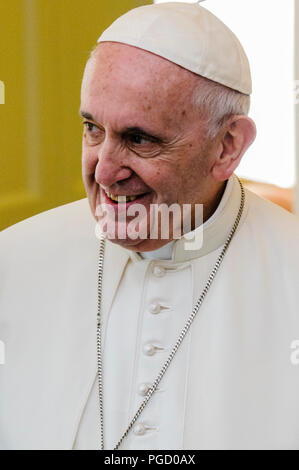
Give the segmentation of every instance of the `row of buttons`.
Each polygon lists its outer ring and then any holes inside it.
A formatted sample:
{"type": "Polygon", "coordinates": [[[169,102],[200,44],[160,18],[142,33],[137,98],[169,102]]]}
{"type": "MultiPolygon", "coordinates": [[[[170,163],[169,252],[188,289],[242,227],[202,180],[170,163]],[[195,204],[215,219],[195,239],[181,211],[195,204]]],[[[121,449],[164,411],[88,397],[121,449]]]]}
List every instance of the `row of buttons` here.
{"type": "MultiPolygon", "coordinates": [[[[165,349],[151,343],[146,343],[143,347],[143,353],[147,356],[153,356],[157,351],[165,349]]],[[[157,429],[148,426],[143,423],[138,423],[134,428],[133,432],[137,436],[141,436],[145,435],[147,431],[157,429]]],[[[138,390],[139,395],[146,396],[152,385],[148,383],[143,383],[139,385],[138,390]]],[[[149,312],[155,315],[160,313],[162,308],[159,303],[155,302],[149,306],[149,312]]],[[[158,278],[162,277],[166,274],[166,270],[160,266],[154,266],[153,271],[154,276],[158,278]]]]}

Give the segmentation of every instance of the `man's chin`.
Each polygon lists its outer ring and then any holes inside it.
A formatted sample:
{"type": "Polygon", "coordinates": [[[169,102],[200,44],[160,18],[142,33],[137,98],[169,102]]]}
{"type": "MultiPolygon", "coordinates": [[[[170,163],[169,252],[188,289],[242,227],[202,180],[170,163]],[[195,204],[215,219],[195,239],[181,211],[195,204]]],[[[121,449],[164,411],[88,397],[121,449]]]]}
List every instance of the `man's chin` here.
{"type": "Polygon", "coordinates": [[[142,246],[145,241],[145,243],[148,241],[144,240],[139,240],[123,239],[111,238],[107,237],[108,240],[115,244],[127,249],[129,249],[136,252],[140,251],[140,246],[142,246]]]}
{"type": "Polygon", "coordinates": [[[147,239],[139,239],[133,240],[129,238],[124,239],[122,238],[110,237],[106,235],[106,239],[115,244],[129,250],[136,252],[148,252],[156,250],[163,247],[172,240],[154,240],[149,238],[147,239]]]}
{"type": "Polygon", "coordinates": [[[120,237],[116,235],[103,232],[105,233],[105,238],[109,240],[111,242],[118,245],[128,249],[132,249],[134,251],[139,251],[139,247],[144,244],[146,245],[151,243],[152,241],[149,239],[133,238],[129,236],[124,236],[120,237]]]}

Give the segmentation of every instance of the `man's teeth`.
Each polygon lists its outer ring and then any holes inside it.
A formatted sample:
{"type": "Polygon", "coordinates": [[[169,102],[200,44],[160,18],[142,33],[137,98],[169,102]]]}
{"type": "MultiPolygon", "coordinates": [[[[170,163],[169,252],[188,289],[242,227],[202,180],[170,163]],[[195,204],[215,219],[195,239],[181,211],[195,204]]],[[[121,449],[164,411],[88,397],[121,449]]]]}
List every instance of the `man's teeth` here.
{"type": "Polygon", "coordinates": [[[106,191],[105,192],[109,198],[115,202],[132,202],[132,201],[136,200],[137,196],[115,196],[112,194],[106,191]]]}

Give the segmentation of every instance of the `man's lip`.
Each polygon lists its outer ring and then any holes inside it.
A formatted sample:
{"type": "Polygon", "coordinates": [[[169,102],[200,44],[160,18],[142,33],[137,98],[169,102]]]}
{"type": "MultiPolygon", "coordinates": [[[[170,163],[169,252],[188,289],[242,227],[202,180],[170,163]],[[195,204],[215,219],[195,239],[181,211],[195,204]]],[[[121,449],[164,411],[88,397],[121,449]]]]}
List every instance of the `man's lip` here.
{"type": "Polygon", "coordinates": [[[136,197],[150,193],[152,191],[147,191],[136,193],[135,194],[130,192],[124,193],[126,194],[113,193],[109,191],[104,189],[104,188],[100,186],[100,188],[105,192],[103,193],[107,194],[106,191],[114,196],[122,197],[129,196],[129,197],[134,196],[136,197]]]}
{"type": "MultiPolygon", "coordinates": [[[[135,203],[139,203],[142,204],[148,196],[150,196],[152,192],[148,192],[137,195],[135,196],[138,198],[133,201],[128,202],[124,203],[119,203],[112,200],[108,197],[106,193],[102,187],[100,187],[101,192],[103,196],[104,200],[103,202],[107,203],[115,207],[118,207],[123,206],[128,207],[133,204],[135,203]]],[[[117,195],[121,197],[123,195],[117,195]]]]}

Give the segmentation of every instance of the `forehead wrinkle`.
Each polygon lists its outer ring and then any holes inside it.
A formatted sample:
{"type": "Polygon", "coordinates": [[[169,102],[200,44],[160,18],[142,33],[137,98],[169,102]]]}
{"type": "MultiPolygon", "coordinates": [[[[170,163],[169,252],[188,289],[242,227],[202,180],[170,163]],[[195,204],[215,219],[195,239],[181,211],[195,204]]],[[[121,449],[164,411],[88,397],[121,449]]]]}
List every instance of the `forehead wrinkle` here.
{"type": "MultiPolygon", "coordinates": [[[[191,98],[192,89],[196,79],[196,75],[169,61],[156,55],[131,46],[113,43],[104,43],[99,45],[97,51],[86,68],[85,81],[86,86],[89,90],[89,95],[93,103],[106,97],[107,100],[119,100],[125,108],[122,114],[129,115],[136,113],[149,120],[158,121],[169,130],[172,126],[178,127],[187,121],[188,113],[192,109],[191,98]]],[[[134,125],[142,126],[142,122],[135,120],[134,125]]]]}
{"type": "Polygon", "coordinates": [[[182,92],[188,93],[190,89],[196,84],[197,75],[173,63],[168,60],[150,52],[129,45],[116,43],[100,43],[94,56],[95,61],[99,66],[103,65],[102,74],[108,74],[109,76],[118,80],[123,77],[136,86],[140,83],[141,86],[147,86],[150,90],[155,84],[159,90],[169,93],[177,91],[179,96],[182,96],[182,92]]]}

